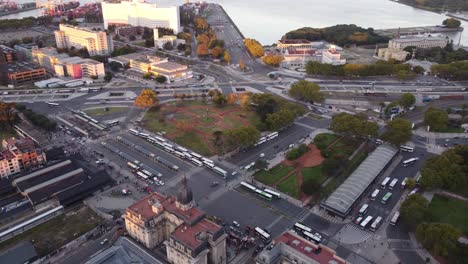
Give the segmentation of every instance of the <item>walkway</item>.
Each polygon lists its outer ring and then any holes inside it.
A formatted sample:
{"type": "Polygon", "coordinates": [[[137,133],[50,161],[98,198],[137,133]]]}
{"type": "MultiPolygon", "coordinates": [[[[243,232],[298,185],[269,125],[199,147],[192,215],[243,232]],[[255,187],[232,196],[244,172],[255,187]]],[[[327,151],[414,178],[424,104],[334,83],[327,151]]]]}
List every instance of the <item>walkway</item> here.
{"type": "Polygon", "coordinates": [[[438,190],[434,192],[435,193],[445,197],[456,199],[464,202],[468,203],[468,198],[461,195],[446,191],[438,190]]]}

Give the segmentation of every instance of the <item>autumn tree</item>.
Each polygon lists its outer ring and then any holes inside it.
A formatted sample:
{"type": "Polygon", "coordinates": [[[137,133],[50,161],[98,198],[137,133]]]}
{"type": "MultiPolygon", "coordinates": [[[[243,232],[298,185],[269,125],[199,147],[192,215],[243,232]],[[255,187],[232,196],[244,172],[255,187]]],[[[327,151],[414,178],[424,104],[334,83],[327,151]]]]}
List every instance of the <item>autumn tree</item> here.
{"type": "Polygon", "coordinates": [[[239,98],[238,94],[234,93],[232,93],[228,95],[228,104],[236,104],[239,98]]]}
{"type": "Polygon", "coordinates": [[[212,100],[213,98],[216,94],[216,90],[212,90],[212,89],[208,91],[208,95],[212,100]]]}
{"type": "Polygon", "coordinates": [[[205,57],[209,55],[209,51],[207,45],[205,44],[199,44],[197,47],[197,55],[200,57],[205,57]]]}
{"type": "Polygon", "coordinates": [[[14,109],[15,107],[15,103],[11,103],[3,102],[0,101],[0,128],[4,128],[10,126],[16,119],[16,114],[14,109]]]}
{"type": "Polygon", "coordinates": [[[151,89],[145,89],[143,90],[142,90],[139,96],[135,99],[134,104],[136,106],[142,108],[150,107],[155,106],[159,103],[159,98],[158,100],[156,92],[151,89]]]}
{"type": "Polygon", "coordinates": [[[229,64],[231,60],[231,58],[230,54],[228,50],[225,50],[224,52],[224,56],[223,58],[226,63],[229,64]]]}
{"type": "Polygon", "coordinates": [[[242,59],[239,59],[238,65],[239,63],[239,68],[241,71],[245,71],[246,67],[242,59]]]}
{"type": "Polygon", "coordinates": [[[262,45],[257,41],[257,40],[248,38],[244,40],[244,43],[247,49],[252,56],[257,57],[262,57],[264,54],[264,50],[262,45]]]}
{"type": "Polygon", "coordinates": [[[201,31],[203,32],[207,30],[209,26],[207,20],[203,18],[198,16],[199,17],[196,17],[194,21],[195,23],[195,28],[198,30],[196,31],[201,31]]]}
{"type": "Polygon", "coordinates": [[[305,101],[308,102],[322,102],[324,99],[324,95],[320,91],[320,87],[316,84],[305,80],[301,80],[292,84],[290,89],[289,91],[289,95],[299,100],[305,101]]]}
{"type": "Polygon", "coordinates": [[[278,67],[282,61],[283,59],[284,58],[280,55],[278,54],[274,54],[272,55],[264,55],[262,58],[262,60],[265,64],[270,65],[276,67],[278,67]]]}
{"type": "Polygon", "coordinates": [[[217,46],[213,48],[211,52],[211,54],[213,58],[217,58],[221,57],[221,56],[223,53],[223,49],[221,47],[217,46]]]}
{"type": "Polygon", "coordinates": [[[249,94],[245,93],[240,96],[240,105],[243,110],[247,110],[251,103],[249,94]]]}

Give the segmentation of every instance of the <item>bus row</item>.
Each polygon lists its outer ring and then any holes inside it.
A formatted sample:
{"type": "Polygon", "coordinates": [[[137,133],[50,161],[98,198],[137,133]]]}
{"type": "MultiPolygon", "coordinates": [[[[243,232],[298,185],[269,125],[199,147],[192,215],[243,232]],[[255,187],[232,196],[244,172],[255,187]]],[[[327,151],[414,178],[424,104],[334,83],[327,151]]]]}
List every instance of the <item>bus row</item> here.
{"type": "Polygon", "coordinates": [[[255,145],[256,146],[257,146],[277,137],[278,137],[279,133],[278,132],[274,132],[272,133],[260,138],[255,145]]]}
{"type": "Polygon", "coordinates": [[[318,232],[312,233],[313,230],[309,227],[308,227],[303,224],[298,222],[299,223],[295,223],[293,227],[296,232],[302,233],[303,237],[310,241],[311,241],[317,244],[322,242],[322,237],[318,232]]]}
{"type": "Polygon", "coordinates": [[[265,189],[262,190],[257,188],[254,186],[243,181],[242,180],[241,185],[242,187],[256,194],[265,199],[271,201],[273,197],[274,198],[278,199],[281,198],[279,193],[273,191],[265,188],[265,189]]]}
{"type": "Polygon", "coordinates": [[[97,129],[101,131],[105,130],[108,127],[106,126],[101,124],[95,119],[86,114],[85,112],[81,111],[73,111],[74,116],[78,119],[84,122],[89,124],[97,129]]]}
{"type": "Polygon", "coordinates": [[[128,162],[127,165],[131,168],[133,173],[135,173],[138,177],[147,182],[153,183],[157,185],[164,185],[164,182],[157,178],[162,176],[161,174],[149,167],[143,164],[141,164],[137,165],[131,162],[128,162]]]}
{"type": "MultiPolygon", "coordinates": [[[[374,232],[376,231],[381,224],[383,220],[382,216],[378,216],[373,222],[372,221],[374,218],[373,216],[368,216],[364,218],[364,216],[360,216],[355,220],[355,224],[359,225],[361,229],[364,229],[372,222],[372,224],[370,226],[370,230],[374,232]]],[[[398,210],[392,217],[389,224],[394,226],[396,225],[398,221],[400,216],[400,212],[398,210]]]]}
{"type": "Polygon", "coordinates": [[[142,133],[134,129],[130,129],[129,132],[134,135],[142,138],[146,140],[154,145],[159,147],[167,152],[172,154],[180,158],[188,161],[199,167],[205,166],[211,169],[225,178],[226,178],[228,173],[223,169],[219,167],[215,166],[215,162],[195,152],[189,150],[180,146],[173,145],[167,140],[159,136],[155,135],[153,136],[146,133],[142,133]]]}

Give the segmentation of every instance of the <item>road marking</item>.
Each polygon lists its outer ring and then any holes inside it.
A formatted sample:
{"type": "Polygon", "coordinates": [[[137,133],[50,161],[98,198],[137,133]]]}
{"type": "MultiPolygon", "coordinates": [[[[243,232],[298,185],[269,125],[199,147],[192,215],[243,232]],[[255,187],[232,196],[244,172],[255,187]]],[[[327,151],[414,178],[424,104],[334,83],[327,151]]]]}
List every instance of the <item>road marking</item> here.
{"type": "Polygon", "coordinates": [[[280,221],[283,217],[281,214],[280,216],[267,226],[266,229],[271,230],[272,227],[280,221]]]}

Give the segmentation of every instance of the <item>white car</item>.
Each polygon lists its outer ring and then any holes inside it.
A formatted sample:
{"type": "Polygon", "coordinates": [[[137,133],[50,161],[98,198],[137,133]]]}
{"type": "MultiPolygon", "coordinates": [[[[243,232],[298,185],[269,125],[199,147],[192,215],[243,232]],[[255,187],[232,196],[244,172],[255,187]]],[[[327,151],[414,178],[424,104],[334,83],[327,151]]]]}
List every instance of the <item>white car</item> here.
{"type": "Polygon", "coordinates": [[[266,156],[264,155],[266,154],[262,153],[260,154],[260,158],[262,158],[266,156]]]}
{"type": "Polygon", "coordinates": [[[107,238],[105,239],[102,241],[101,240],[101,245],[103,245],[107,243],[108,243],[109,240],[107,238]]]}

